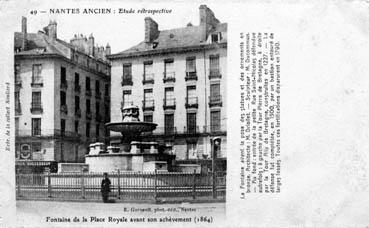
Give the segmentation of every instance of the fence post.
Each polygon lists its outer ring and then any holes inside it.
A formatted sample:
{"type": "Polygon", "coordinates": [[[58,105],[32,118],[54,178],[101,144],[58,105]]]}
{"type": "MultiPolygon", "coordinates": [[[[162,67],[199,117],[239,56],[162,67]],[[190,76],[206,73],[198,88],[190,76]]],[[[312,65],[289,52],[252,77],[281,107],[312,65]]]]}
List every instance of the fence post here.
{"type": "Polygon", "coordinates": [[[214,199],[217,198],[216,191],[216,175],[214,170],[213,169],[212,176],[212,196],[214,199]]]}
{"type": "Polygon", "coordinates": [[[117,182],[118,186],[118,194],[117,198],[120,199],[121,192],[120,177],[120,170],[118,169],[117,173],[118,171],[118,178],[117,182]]]}
{"type": "Polygon", "coordinates": [[[157,200],[157,182],[158,178],[157,175],[157,171],[155,168],[155,182],[154,195],[154,199],[157,200]]]}
{"type": "Polygon", "coordinates": [[[194,200],[196,197],[196,171],[194,168],[193,177],[193,183],[192,196],[194,200]]]}
{"type": "Polygon", "coordinates": [[[84,173],[82,169],[81,176],[81,198],[84,199],[85,199],[85,190],[84,177],[84,173]]]}
{"type": "Polygon", "coordinates": [[[48,197],[51,198],[52,196],[52,191],[51,180],[50,171],[48,171],[47,174],[47,179],[48,193],[48,197]]]}

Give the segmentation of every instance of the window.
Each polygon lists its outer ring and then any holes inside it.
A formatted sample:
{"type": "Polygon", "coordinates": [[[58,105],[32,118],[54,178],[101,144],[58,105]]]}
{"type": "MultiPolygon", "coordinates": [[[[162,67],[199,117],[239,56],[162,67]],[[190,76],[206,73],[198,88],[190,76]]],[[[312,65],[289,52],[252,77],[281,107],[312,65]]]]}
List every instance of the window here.
{"type": "Polygon", "coordinates": [[[174,92],[174,88],[172,87],[167,87],[169,88],[165,88],[165,95],[164,106],[174,106],[175,104],[174,92]]]}
{"type": "Polygon", "coordinates": [[[41,142],[32,142],[31,147],[32,147],[32,151],[33,153],[36,152],[41,152],[41,142]]]}
{"type": "Polygon", "coordinates": [[[33,109],[40,109],[42,108],[41,97],[41,92],[37,91],[39,92],[32,92],[32,103],[31,105],[33,109]]]}
{"type": "Polygon", "coordinates": [[[187,86],[187,92],[186,105],[190,106],[195,105],[199,104],[198,103],[198,101],[196,91],[196,86],[187,86]]]}
{"type": "Polygon", "coordinates": [[[196,72],[196,58],[194,57],[188,57],[186,60],[186,72],[196,72]]]}
{"type": "Polygon", "coordinates": [[[195,142],[191,142],[187,143],[187,159],[196,159],[198,158],[197,154],[198,156],[197,147],[197,143],[195,142]]]}
{"type": "Polygon", "coordinates": [[[66,104],[66,93],[64,91],[60,91],[60,102],[61,106],[65,106],[66,104]]]}
{"type": "Polygon", "coordinates": [[[96,80],[95,85],[95,95],[99,97],[100,95],[100,84],[98,80],[96,80]]]}
{"type": "Polygon", "coordinates": [[[16,136],[19,135],[19,117],[16,117],[15,120],[15,134],[16,136]]]}
{"type": "Polygon", "coordinates": [[[41,118],[32,118],[32,136],[40,136],[41,134],[41,118]]]}
{"type": "Polygon", "coordinates": [[[80,111],[80,100],[79,96],[75,96],[75,115],[78,111],[79,109],[80,111]]]}
{"type": "Polygon", "coordinates": [[[124,90],[123,93],[123,107],[127,106],[132,105],[131,94],[131,90],[124,90]]]}
{"type": "Polygon", "coordinates": [[[219,73],[219,55],[212,55],[209,57],[210,65],[210,75],[218,75],[219,73]]]}
{"type": "Polygon", "coordinates": [[[96,113],[96,118],[99,118],[100,112],[100,103],[98,102],[95,103],[95,107],[96,111],[95,109],[96,113]]]}
{"type": "Polygon", "coordinates": [[[66,76],[66,68],[65,67],[61,67],[61,79],[60,77],[61,81],[61,84],[64,84],[62,83],[66,84],[67,83],[66,76]]]}
{"type": "Polygon", "coordinates": [[[153,92],[153,90],[151,89],[145,89],[144,92],[144,102],[143,107],[145,108],[149,108],[154,107],[153,92]]]}
{"type": "Polygon", "coordinates": [[[144,82],[152,81],[151,82],[154,80],[153,67],[153,62],[151,61],[146,61],[148,62],[144,62],[144,82]]]}
{"type": "Polygon", "coordinates": [[[95,129],[96,138],[100,137],[99,136],[99,124],[96,124],[95,129]]]}
{"type": "Polygon", "coordinates": [[[78,73],[75,73],[75,79],[74,83],[75,87],[75,91],[80,91],[80,84],[79,86],[80,82],[80,78],[78,73]]]}
{"type": "Polygon", "coordinates": [[[109,84],[105,84],[105,89],[104,94],[105,96],[109,96],[109,84]]]}
{"type": "Polygon", "coordinates": [[[174,65],[174,60],[172,59],[167,59],[169,60],[165,60],[164,65],[165,75],[164,73],[165,77],[163,77],[167,80],[173,79],[175,78],[174,65]]]}
{"type": "Polygon", "coordinates": [[[122,85],[132,85],[132,66],[129,62],[129,64],[123,64],[123,72],[122,85]]]}
{"type": "Polygon", "coordinates": [[[14,69],[15,73],[14,71],[15,79],[15,84],[17,84],[21,83],[20,72],[20,65],[18,64],[17,63],[14,67],[14,69]]]}
{"type": "Polygon", "coordinates": [[[15,91],[14,93],[15,105],[15,110],[16,114],[20,114],[21,112],[21,108],[20,97],[20,93],[19,91],[15,91]]]}
{"type": "Polygon", "coordinates": [[[86,137],[90,137],[90,124],[88,121],[86,124],[86,137]]]}
{"type": "Polygon", "coordinates": [[[220,121],[221,123],[221,118],[220,111],[211,111],[210,116],[210,124],[211,124],[210,128],[211,132],[221,131],[219,130],[221,130],[221,126],[220,121]]]}
{"type": "Polygon", "coordinates": [[[144,117],[144,122],[153,122],[153,115],[151,114],[145,114],[144,117]]]}
{"type": "Polygon", "coordinates": [[[65,119],[61,119],[60,125],[61,123],[60,131],[61,129],[61,135],[64,135],[65,134],[66,120],[65,119]]]}
{"type": "Polygon", "coordinates": [[[109,105],[107,104],[105,104],[105,122],[109,122],[110,120],[110,114],[109,111],[110,113],[109,105]]]}
{"type": "Polygon", "coordinates": [[[218,33],[212,34],[211,37],[211,41],[212,43],[216,43],[221,41],[222,37],[221,33],[220,32],[218,33]]]}
{"type": "Polygon", "coordinates": [[[79,129],[79,121],[76,120],[74,124],[74,129],[75,133],[77,133],[78,135],[79,129]]]}
{"type": "Polygon", "coordinates": [[[211,84],[210,87],[210,96],[212,97],[216,97],[220,96],[220,84],[211,84]]]}
{"type": "Polygon", "coordinates": [[[196,113],[187,113],[187,133],[196,133],[197,128],[196,123],[196,113]]]}
{"type": "Polygon", "coordinates": [[[165,129],[165,134],[172,134],[174,131],[174,114],[165,114],[164,123],[165,128],[164,131],[165,129]]]}
{"type": "Polygon", "coordinates": [[[86,102],[86,111],[87,113],[91,113],[91,103],[89,99],[87,99],[86,102]]]}
{"type": "Polygon", "coordinates": [[[42,65],[40,64],[35,64],[33,65],[32,74],[32,83],[35,84],[42,84],[42,79],[41,75],[42,69],[42,65]]]}
{"type": "Polygon", "coordinates": [[[88,77],[86,77],[86,91],[90,91],[91,90],[90,83],[90,78],[88,77]]]}

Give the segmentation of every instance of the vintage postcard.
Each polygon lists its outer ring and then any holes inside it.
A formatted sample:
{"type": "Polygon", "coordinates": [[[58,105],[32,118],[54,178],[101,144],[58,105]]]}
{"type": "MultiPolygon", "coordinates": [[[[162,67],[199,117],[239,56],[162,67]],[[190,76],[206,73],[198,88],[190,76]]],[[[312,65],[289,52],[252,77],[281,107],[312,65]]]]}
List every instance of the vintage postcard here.
{"type": "Polygon", "coordinates": [[[365,1],[194,1],[100,1],[96,0],[64,1],[0,1],[0,12],[2,45],[0,90],[1,158],[1,227],[368,227],[369,191],[369,76],[368,54],[369,44],[369,4],[365,1]]]}

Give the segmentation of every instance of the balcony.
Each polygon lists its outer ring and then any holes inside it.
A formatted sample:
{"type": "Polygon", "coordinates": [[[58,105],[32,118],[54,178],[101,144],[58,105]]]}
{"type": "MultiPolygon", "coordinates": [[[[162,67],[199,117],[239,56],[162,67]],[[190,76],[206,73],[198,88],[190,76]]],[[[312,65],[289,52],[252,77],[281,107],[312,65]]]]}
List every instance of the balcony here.
{"type": "Polygon", "coordinates": [[[143,100],[142,103],[143,103],[142,107],[143,111],[147,111],[149,110],[154,111],[154,100],[143,100]]]}
{"type": "Polygon", "coordinates": [[[60,107],[60,109],[61,113],[67,115],[68,113],[68,109],[66,104],[62,104],[60,107]]]}
{"type": "Polygon", "coordinates": [[[196,134],[200,133],[199,128],[199,126],[185,126],[184,129],[183,133],[188,134],[196,134]]]}
{"type": "Polygon", "coordinates": [[[225,127],[224,125],[216,124],[212,124],[214,125],[203,126],[203,133],[216,133],[214,134],[224,133],[226,132],[225,127]]]}
{"type": "Polygon", "coordinates": [[[175,82],[175,72],[164,72],[164,76],[163,81],[164,83],[169,82],[175,82]]]}
{"type": "Polygon", "coordinates": [[[100,99],[101,97],[101,92],[99,91],[95,91],[95,97],[96,99],[100,99]]]}
{"type": "Polygon", "coordinates": [[[43,81],[42,80],[38,80],[36,81],[32,81],[31,83],[31,87],[37,88],[42,87],[43,87],[43,81]]]}
{"type": "Polygon", "coordinates": [[[166,98],[164,99],[163,100],[163,109],[175,109],[176,107],[176,102],[175,98],[166,98]]]}
{"type": "Polygon", "coordinates": [[[79,138],[81,135],[76,132],[72,132],[63,130],[55,129],[35,129],[31,130],[17,130],[16,133],[16,137],[46,137],[55,138],[64,137],[75,138],[79,138]]]}
{"type": "Polygon", "coordinates": [[[92,94],[90,89],[86,89],[85,95],[87,96],[91,96],[91,94],[92,94]]]}
{"type": "Polygon", "coordinates": [[[209,72],[209,79],[220,79],[221,77],[221,75],[219,69],[210,69],[209,72]]]}
{"type": "Polygon", "coordinates": [[[131,86],[133,85],[132,76],[132,75],[128,76],[122,76],[122,78],[121,85],[123,86],[127,86],[127,85],[131,86]]]}
{"type": "Polygon", "coordinates": [[[43,112],[42,103],[38,102],[31,102],[31,106],[30,110],[32,114],[39,114],[43,112]]]}
{"type": "Polygon", "coordinates": [[[60,89],[63,90],[67,90],[68,86],[67,81],[62,81],[60,85],[60,89]]]}
{"type": "Polygon", "coordinates": [[[154,84],[154,74],[144,74],[143,77],[144,79],[142,81],[143,84],[154,84]]]}
{"type": "Polygon", "coordinates": [[[198,97],[186,97],[186,101],[185,106],[187,108],[198,108],[198,97]]]}
{"type": "Polygon", "coordinates": [[[196,71],[192,72],[186,72],[185,81],[194,80],[198,80],[197,73],[196,71]]]}
{"type": "Polygon", "coordinates": [[[95,118],[95,119],[97,122],[101,122],[102,120],[102,116],[100,114],[96,113],[95,118]]]}
{"type": "Polygon", "coordinates": [[[215,95],[213,96],[209,96],[209,107],[220,106],[222,106],[222,96],[220,95],[215,95]]]}
{"type": "Polygon", "coordinates": [[[77,108],[75,111],[75,116],[79,118],[81,117],[81,109],[77,108]]]}
{"type": "Polygon", "coordinates": [[[80,93],[81,89],[81,86],[79,84],[75,84],[74,89],[74,90],[76,93],[80,93]]]}
{"type": "Polygon", "coordinates": [[[86,112],[86,119],[91,120],[92,119],[92,115],[91,112],[86,112]]]}

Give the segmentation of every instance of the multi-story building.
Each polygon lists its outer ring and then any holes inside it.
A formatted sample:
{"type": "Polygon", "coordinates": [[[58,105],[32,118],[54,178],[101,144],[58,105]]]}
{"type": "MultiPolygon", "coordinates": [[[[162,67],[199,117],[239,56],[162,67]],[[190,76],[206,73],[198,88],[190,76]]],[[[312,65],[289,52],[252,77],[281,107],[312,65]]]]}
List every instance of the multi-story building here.
{"type": "Polygon", "coordinates": [[[110,63],[104,56],[110,53],[110,46],[102,47],[95,46],[93,36],[85,37],[81,35],[76,35],[68,43],[57,38],[57,23],[52,21],[41,31],[34,33],[27,33],[27,19],[22,17],[22,32],[15,32],[15,41],[14,45],[15,55],[15,111],[16,157],[20,160],[54,161],[59,162],[83,162],[90,141],[98,140],[106,135],[104,124],[110,120],[110,63]]]}
{"type": "MultiPolygon", "coordinates": [[[[157,129],[150,134],[145,135],[144,140],[157,140],[160,144],[172,145],[177,161],[196,162],[210,161],[211,155],[211,140],[216,137],[221,137],[221,144],[216,154],[218,160],[226,160],[226,119],[227,45],[227,24],[219,22],[212,11],[206,5],[201,5],[199,9],[200,13],[200,25],[194,26],[190,23],[185,27],[167,30],[159,30],[158,24],[151,18],[145,18],[145,36],[144,41],[122,52],[107,56],[111,61],[111,87],[112,91],[121,91],[111,95],[111,121],[121,121],[121,107],[132,104],[140,106],[142,110],[140,114],[142,120],[159,124],[157,129]]],[[[111,139],[119,138],[118,134],[111,133],[111,139]]]]}

